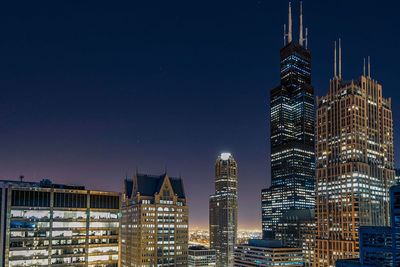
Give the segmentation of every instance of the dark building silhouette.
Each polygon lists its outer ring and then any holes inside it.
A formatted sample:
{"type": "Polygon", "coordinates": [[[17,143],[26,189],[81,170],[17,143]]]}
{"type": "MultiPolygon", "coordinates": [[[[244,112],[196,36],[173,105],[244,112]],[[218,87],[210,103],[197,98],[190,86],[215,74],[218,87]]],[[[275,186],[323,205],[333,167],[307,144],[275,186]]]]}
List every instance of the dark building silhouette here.
{"type": "Polygon", "coordinates": [[[263,238],[283,239],[286,245],[295,244],[299,246],[302,242],[297,235],[287,235],[290,230],[278,225],[286,211],[314,209],[315,205],[314,193],[315,183],[315,164],[314,125],[315,121],[314,90],[311,84],[311,54],[307,46],[307,33],[303,38],[302,11],[300,17],[300,35],[298,43],[293,41],[292,33],[291,7],[289,3],[289,25],[288,32],[285,36],[285,45],[280,51],[280,75],[281,81],[279,86],[271,90],[270,96],[271,166],[271,186],[267,189],[262,190],[262,216],[263,238]]]}

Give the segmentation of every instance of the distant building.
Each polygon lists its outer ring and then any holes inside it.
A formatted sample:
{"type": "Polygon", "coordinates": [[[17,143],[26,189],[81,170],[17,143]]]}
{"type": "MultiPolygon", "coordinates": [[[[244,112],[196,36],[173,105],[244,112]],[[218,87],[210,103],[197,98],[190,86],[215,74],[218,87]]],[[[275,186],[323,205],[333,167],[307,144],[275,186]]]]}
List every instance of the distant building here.
{"type": "Polygon", "coordinates": [[[140,174],[136,174],[132,180],[125,180],[125,190],[122,208],[121,231],[121,266],[126,267],[137,266],[144,267],[163,266],[186,267],[188,264],[188,207],[186,203],[186,196],[181,178],[172,178],[165,174],[159,176],[140,174]]]}
{"type": "MultiPolygon", "coordinates": [[[[289,31],[286,35],[285,45],[280,51],[280,84],[270,92],[270,134],[271,156],[271,187],[262,190],[262,218],[263,238],[280,239],[284,232],[288,232],[283,225],[278,225],[284,213],[289,210],[295,210],[314,209],[315,205],[315,145],[314,141],[315,119],[314,89],[312,85],[311,72],[311,53],[307,46],[307,36],[303,37],[302,13],[300,17],[300,37],[298,42],[292,40],[292,20],[291,7],[289,3],[289,31]]],[[[303,242],[295,235],[290,237],[297,239],[289,240],[288,245],[303,242]]]]}
{"type": "Polygon", "coordinates": [[[359,229],[360,242],[360,259],[346,259],[336,261],[336,267],[371,266],[394,267],[400,266],[400,185],[391,187],[390,192],[390,209],[391,227],[384,227],[364,226],[359,229]]]}
{"type": "Polygon", "coordinates": [[[217,258],[217,267],[233,267],[233,261],[234,248],[237,238],[237,168],[237,164],[231,153],[222,153],[217,159],[215,165],[215,194],[210,196],[209,205],[210,248],[215,249],[217,258]]]}
{"type": "Polygon", "coordinates": [[[203,246],[190,246],[188,250],[188,267],[205,267],[216,266],[216,251],[213,249],[209,249],[203,246]]]}
{"type": "Polygon", "coordinates": [[[248,244],[244,244],[238,245],[235,250],[234,257],[234,267],[248,267],[261,266],[266,267],[271,266],[299,267],[303,267],[304,263],[303,253],[301,248],[292,248],[284,246],[280,240],[270,240],[254,239],[250,239],[248,244]]]}
{"type": "Polygon", "coordinates": [[[73,186],[54,184],[47,180],[38,183],[31,182],[0,180],[0,266],[98,266],[117,267],[119,262],[119,225],[120,197],[118,193],[92,190],[87,190],[81,186],[73,186]]]}
{"type": "Polygon", "coordinates": [[[341,49],[339,41],[339,66],[338,71],[335,64],[334,76],[330,83],[329,91],[326,96],[317,99],[316,146],[317,167],[316,176],[316,246],[314,263],[316,267],[327,267],[335,265],[336,260],[359,257],[359,228],[363,226],[389,226],[389,188],[395,181],[394,160],[393,125],[391,99],[383,97],[382,85],[373,79],[369,74],[364,73],[358,80],[344,81],[341,72],[341,49]]]}

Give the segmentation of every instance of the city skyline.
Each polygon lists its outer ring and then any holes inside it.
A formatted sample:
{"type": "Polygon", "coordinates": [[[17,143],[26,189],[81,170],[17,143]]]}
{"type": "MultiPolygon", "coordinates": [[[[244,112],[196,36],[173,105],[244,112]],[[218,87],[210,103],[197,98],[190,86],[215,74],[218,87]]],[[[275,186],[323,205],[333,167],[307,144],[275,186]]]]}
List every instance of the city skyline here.
{"type": "MultiPolygon", "coordinates": [[[[286,21],[287,1],[239,3],[223,2],[212,4],[205,2],[201,7],[186,3],[180,6],[161,4],[156,7],[134,5],[113,7],[100,3],[94,7],[89,5],[55,4],[45,7],[32,4],[20,8],[9,2],[0,17],[2,40],[0,45],[2,62],[0,73],[3,94],[0,98],[0,163],[0,179],[17,179],[20,174],[31,180],[48,178],[61,183],[89,185],[98,190],[122,191],[122,183],[126,174],[133,176],[137,167],[140,172],[163,173],[165,169],[172,176],[182,175],[188,196],[191,228],[197,227],[208,229],[208,197],[213,191],[213,165],[215,156],[226,151],[234,154],[239,166],[239,228],[261,228],[259,192],[270,184],[269,169],[265,167],[269,153],[268,130],[265,119],[268,112],[269,90],[278,83],[279,50],[283,42],[283,25],[286,21]],[[60,19],[55,15],[60,8],[67,10],[60,19]]],[[[400,40],[394,24],[396,8],[375,4],[371,1],[323,3],[304,1],[305,21],[310,28],[309,45],[313,52],[313,83],[317,96],[326,95],[332,73],[332,44],[337,37],[342,37],[344,69],[344,79],[362,75],[362,58],[371,55],[373,76],[385,87],[385,97],[393,97],[394,119],[400,106],[398,100],[400,93],[396,88],[397,70],[393,63],[399,61],[399,55],[393,53],[400,40]],[[343,12],[352,16],[339,16],[343,12]]],[[[399,124],[395,118],[395,144],[398,144],[399,124]]],[[[294,8],[298,8],[298,1],[291,1],[294,8]]],[[[399,152],[395,150],[395,158],[398,163],[399,152]]]]}

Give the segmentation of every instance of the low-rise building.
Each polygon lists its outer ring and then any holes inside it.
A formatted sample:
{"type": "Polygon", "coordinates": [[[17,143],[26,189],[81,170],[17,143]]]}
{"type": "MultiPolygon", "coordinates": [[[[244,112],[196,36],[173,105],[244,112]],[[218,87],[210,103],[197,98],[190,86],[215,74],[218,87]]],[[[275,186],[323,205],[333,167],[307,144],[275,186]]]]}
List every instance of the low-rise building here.
{"type": "Polygon", "coordinates": [[[298,267],[304,267],[304,260],[302,248],[295,248],[283,246],[282,241],[278,240],[256,239],[250,239],[247,244],[242,244],[237,246],[235,250],[234,257],[234,267],[252,267],[256,266],[263,267],[273,266],[298,267]]]}
{"type": "Polygon", "coordinates": [[[216,252],[214,249],[210,249],[203,246],[195,245],[197,246],[190,246],[188,250],[188,267],[205,267],[216,266],[216,252]]]}
{"type": "Polygon", "coordinates": [[[188,239],[188,207],[186,204],[186,197],[183,185],[182,179],[170,177],[166,174],[157,176],[153,175],[140,174],[136,174],[133,179],[127,179],[125,182],[125,190],[122,208],[121,233],[121,266],[126,267],[187,267],[188,239]]]}
{"type": "Polygon", "coordinates": [[[101,191],[87,190],[82,186],[74,186],[54,184],[47,180],[39,182],[31,182],[0,180],[0,262],[2,266],[92,266],[117,267],[119,263],[119,225],[120,197],[119,193],[101,191]]]}

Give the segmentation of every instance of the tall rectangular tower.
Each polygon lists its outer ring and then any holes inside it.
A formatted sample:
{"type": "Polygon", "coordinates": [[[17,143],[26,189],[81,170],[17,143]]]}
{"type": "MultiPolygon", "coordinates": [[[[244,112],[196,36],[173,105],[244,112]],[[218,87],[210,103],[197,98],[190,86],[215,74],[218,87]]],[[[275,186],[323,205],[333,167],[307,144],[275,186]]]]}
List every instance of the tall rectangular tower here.
{"type": "MultiPolygon", "coordinates": [[[[315,183],[314,128],[315,119],[314,104],[314,90],[311,84],[311,54],[306,45],[306,38],[303,38],[302,13],[300,17],[300,34],[299,43],[292,42],[292,28],[291,7],[289,3],[289,30],[287,34],[286,43],[280,52],[280,66],[281,80],[280,85],[271,91],[270,97],[271,165],[271,187],[262,191],[262,222],[264,238],[282,238],[282,232],[287,230],[277,226],[286,211],[293,210],[314,209],[315,205],[314,194],[315,183]]],[[[300,240],[291,240],[290,243],[301,243],[300,240]]]]}
{"type": "Polygon", "coordinates": [[[136,266],[147,267],[159,266],[160,267],[188,267],[187,255],[188,251],[188,209],[182,179],[169,177],[165,174],[159,176],[140,174],[136,174],[133,180],[126,180],[124,199],[122,206],[121,231],[121,266],[126,267],[136,266]]]}
{"type": "Polygon", "coordinates": [[[237,237],[237,164],[233,157],[230,153],[222,153],[218,158],[215,165],[215,194],[210,196],[209,205],[210,248],[216,250],[217,267],[232,267],[234,262],[234,249],[237,237]]]}
{"type": "Polygon", "coordinates": [[[363,75],[357,80],[343,81],[341,76],[341,50],[339,47],[339,73],[335,72],[334,78],[330,82],[330,88],[327,95],[317,99],[316,150],[317,163],[316,214],[317,219],[315,261],[315,266],[334,266],[336,260],[341,259],[359,257],[359,226],[384,226],[389,224],[389,189],[395,178],[393,148],[393,126],[391,106],[391,99],[384,98],[382,92],[382,86],[368,75],[363,75]]]}

